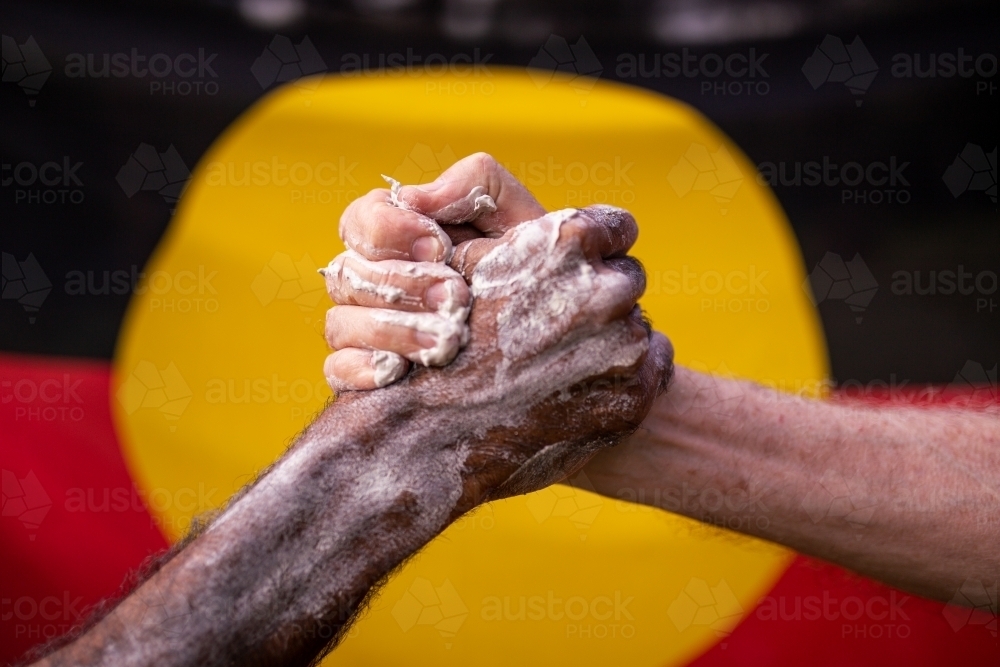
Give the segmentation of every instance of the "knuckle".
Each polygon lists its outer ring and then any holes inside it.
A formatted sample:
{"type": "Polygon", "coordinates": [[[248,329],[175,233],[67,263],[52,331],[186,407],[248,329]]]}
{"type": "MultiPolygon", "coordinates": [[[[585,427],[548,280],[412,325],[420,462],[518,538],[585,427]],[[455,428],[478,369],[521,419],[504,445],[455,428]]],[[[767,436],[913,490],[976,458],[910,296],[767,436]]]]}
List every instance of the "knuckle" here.
{"type": "Polygon", "coordinates": [[[375,270],[370,277],[375,286],[375,293],[381,301],[388,303],[383,307],[393,308],[402,297],[419,296],[419,286],[413,277],[399,274],[391,270],[375,270]]]}
{"type": "Polygon", "coordinates": [[[365,225],[365,232],[370,242],[377,247],[381,247],[389,235],[388,230],[391,225],[389,209],[386,207],[376,207],[369,215],[365,225]]]}
{"type": "Polygon", "coordinates": [[[400,210],[387,206],[378,208],[374,211],[366,228],[365,234],[374,252],[379,253],[375,258],[384,258],[394,256],[393,252],[386,256],[385,251],[409,251],[412,233],[410,229],[401,222],[400,210]]]}
{"type": "Polygon", "coordinates": [[[331,347],[336,347],[335,343],[341,328],[339,320],[338,308],[335,307],[327,310],[325,318],[324,333],[326,340],[331,347]]]}
{"type": "Polygon", "coordinates": [[[579,244],[586,240],[590,227],[590,219],[585,216],[576,216],[563,224],[559,232],[560,240],[579,244]]]}
{"type": "Polygon", "coordinates": [[[346,240],[346,234],[355,218],[360,199],[356,199],[349,203],[342,214],[339,221],[338,228],[339,235],[342,240],[346,240]]]}
{"type": "Polygon", "coordinates": [[[350,302],[351,296],[345,286],[343,281],[339,278],[328,278],[328,292],[331,299],[336,305],[345,305],[350,302]]]}
{"type": "Polygon", "coordinates": [[[472,154],[469,158],[470,162],[476,170],[485,175],[490,175],[497,171],[499,164],[491,154],[484,152],[479,152],[472,154]]]}
{"type": "Polygon", "coordinates": [[[460,275],[457,275],[449,280],[454,284],[453,294],[461,305],[466,306],[472,302],[472,295],[471,290],[467,283],[460,275]]]}

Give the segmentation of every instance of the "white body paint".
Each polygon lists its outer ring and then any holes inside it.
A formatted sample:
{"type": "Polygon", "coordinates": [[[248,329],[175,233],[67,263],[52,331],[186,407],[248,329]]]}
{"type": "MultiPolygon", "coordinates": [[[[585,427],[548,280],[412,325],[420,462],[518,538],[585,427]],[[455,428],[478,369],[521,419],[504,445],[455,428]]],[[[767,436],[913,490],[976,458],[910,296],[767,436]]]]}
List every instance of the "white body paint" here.
{"type": "MultiPolygon", "coordinates": [[[[458,224],[473,221],[483,213],[495,212],[497,208],[494,200],[483,186],[474,186],[466,196],[426,215],[431,219],[450,224],[458,224]]],[[[383,179],[390,185],[390,198],[393,204],[406,210],[414,210],[399,195],[402,185],[394,179],[382,174],[383,179]]]]}
{"type": "Polygon", "coordinates": [[[395,353],[386,351],[377,350],[372,353],[371,363],[374,370],[374,379],[376,387],[380,388],[391,384],[399,379],[405,374],[406,368],[405,358],[395,353]]]}
{"type": "Polygon", "coordinates": [[[345,260],[349,257],[356,261],[366,263],[375,273],[386,273],[379,269],[377,263],[369,261],[353,251],[349,250],[333,259],[328,266],[317,270],[325,277],[329,277],[346,280],[350,285],[352,289],[358,292],[366,292],[380,297],[388,303],[395,303],[399,301],[406,301],[410,298],[403,289],[387,285],[380,285],[365,279],[345,264],[345,260]]]}
{"type": "MultiPolygon", "coordinates": [[[[433,347],[420,350],[409,356],[410,360],[426,366],[440,366],[450,362],[469,340],[469,330],[466,323],[471,307],[459,304],[455,280],[445,280],[448,296],[435,313],[412,313],[383,309],[374,309],[372,316],[377,322],[406,327],[435,336],[436,342],[433,347]]],[[[447,259],[451,256],[451,241],[434,219],[455,223],[471,221],[483,213],[497,210],[495,203],[482,186],[476,186],[463,198],[444,207],[428,216],[418,212],[418,216],[441,241],[448,250],[447,259]]],[[[346,280],[353,290],[377,295],[390,304],[413,299],[404,290],[387,285],[380,285],[363,278],[344,264],[347,258],[364,263],[373,273],[384,273],[378,262],[372,262],[350,249],[333,260],[328,267],[320,270],[324,275],[346,280]]],[[[390,384],[402,376],[405,365],[399,355],[378,351],[371,359],[376,372],[375,383],[380,387],[390,384]]],[[[454,279],[461,276],[443,263],[411,262],[392,268],[411,276],[454,279]]],[[[401,184],[392,177],[382,176],[390,185],[390,199],[393,205],[406,210],[414,210],[399,197],[401,184]]],[[[353,245],[367,248],[366,241],[351,239],[353,245]]]]}
{"type": "Polygon", "coordinates": [[[408,359],[426,366],[442,366],[454,359],[460,349],[468,342],[469,330],[464,321],[454,321],[433,313],[415,313],[395,311],[386,309],[377,309],[372,314],[373,319],[380,323],[405,327],[434,336],[436,341],[434,347],[422,349],[411,354],[408,359]]]}

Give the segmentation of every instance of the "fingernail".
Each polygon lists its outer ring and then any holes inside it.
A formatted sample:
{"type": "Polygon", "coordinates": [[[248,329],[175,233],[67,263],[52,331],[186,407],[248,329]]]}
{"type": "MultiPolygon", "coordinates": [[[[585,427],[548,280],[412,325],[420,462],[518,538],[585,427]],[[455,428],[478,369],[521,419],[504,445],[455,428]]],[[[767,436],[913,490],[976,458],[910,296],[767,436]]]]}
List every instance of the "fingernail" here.
{"type": "Polygon", "coordinates": [[[448,286],[445,282],[437,282],[428,288],[425,293],[425,302],[428,307],[434,310],[438,310],[443,305],[447,302],[450,296],[448,286]]]}
{"type": "Polygon", "coordinates": [[[417,343],[423,348],[428,349],[436,347],[438,343],[438,338],[433,334],[421,331],[417,331],[415,335],[417,343]]]}
{"type": "Polygon", "coordinates": [[[437,261],[443,253],[444,248],[439,240],[432,236],[424,236],[415,240],[411,246],[411,257],[417,261],[437,261]]]}

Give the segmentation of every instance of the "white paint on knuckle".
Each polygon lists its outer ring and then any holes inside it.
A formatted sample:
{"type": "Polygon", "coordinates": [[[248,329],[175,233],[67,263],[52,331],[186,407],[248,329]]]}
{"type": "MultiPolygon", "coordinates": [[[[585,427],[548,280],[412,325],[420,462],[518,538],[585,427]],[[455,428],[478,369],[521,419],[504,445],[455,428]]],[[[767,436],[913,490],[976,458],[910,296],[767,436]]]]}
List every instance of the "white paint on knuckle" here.
{"type": "Polygon", "coordinates": [[[374,379],[376,387],[381,388],[393,383],[405,375],[407,366],[406,361],[402,356],[388,351],[374,350],[371,356],[371,365],[374,371],[374,379]]]}
{"type": "Polygon", "coordinates": [[[493,199],[487,192],[486,188],[482,186],[474,186],[467,195],[429,214],[434,219],[449,223],[456,224],[471,222],[483,214],[496,211],[497,207],[493,199]]]}
{"type": "Polygon", "coordinates": [[[457,322],[432,313],[413,313],[388,310],[378,310],[372,313],[373,320],[378,323],[409,328],[414,331],[430,334],[435,338],[435,344],[431,347],[417,350],[405,356],[412,361],[427,366],[440,366],[445,365],[454,359],[458,352],[468,341],[468,327],[462,322],[457,322]]]}
{"type": "Polygon", "coordinates": [[[624,304],[635,304],[635,297],[633,284],[629,277],[619,271],[609,270],[598,273],[596,281],[597,285],[592,297],[587,304],[587,310],[596,317],[604,316],[606,321],[609,313],[620,310],[624,304]]]}
{"type": "MultiPolygon", "coordinates": [[[[573,386],[620,369],[623,375],[631,375],[648,349],[648,339],[637,339],[629,321],[620,319],[605,323],[592,316],[594,299],[600,304],[611,304],[628,287],[623,280],[602,281],[573,238],[560,240],[562,225],[578,215],[577,211],[568,209],[549,214],[515,229],[506,243],[500,244],[480,261],[473,273],[471,283],[474,296],[498,302],[497,323],[497,344],[503,357],[495,372],[492,392],[501,387],[517,387],[517,391],[505,393],[519,408],[508,407],[512,418],[530,408],[535,403],[573,386]]],[[[618,406],[627,413],[633,401],[626,398],[618,406]]]]}
{"type": "Polygon", "coordinates": [[[351,249],[334,258],[327,266],[318,270],[327,279],[330,290],[345,300],[352,293],[364,292],[377,297],[387,304],[403,303],[412,306],[420,306],[423,302],[422,284],[433,282],[444,283],[448,298],[436,308],[439,315],[453,321],[465,322],[471,309],[460,296],[460,289],[464,282],[462,276],[445,264],[433,262],[414,262],[402,260],[371,261],[351,249]],[[406,289],[392,284],[414,283],[411,289],[419,289],[420,293],[408,293],[406,289]],[[362,269],[369,277],[376,277],[378,282],[366,278],[348,264],[348,260],[362,269]]]}
{"type": "Polygon", "coordinates": [[[548,214],[533,222],[516,227],[508,242],[498,245],[481,260],[473,273],[471,287],[474,297],[486,296],[503,301],[497,316],[498,345],[508,360],[515,361],[543,351],[575,331],[575,324],[588,301],[595,295],[597,273],[584,256],[577,242],[559,243],[561,226],[578,215],[576,209],[566,209],[548,214]]]}
{"type": "Polygon", "coordinates": [[[378,264],[365,259],[353,251],[348,251],[336,257],[325,269],[321,269],[321,273],[329,280],[333,280],[339,294],[346,294],[345,286],[355,293],[363,292],[377,297],[386,303],[391,304],[401,301],[413,300],[403,289],[393,286],[385,281],[376,283],[366,279],[348,265],[346,261],[349,257],[353,261],[361,263],[370,270],[378,264]]]}
{"type": "Polygon", "coordinates": [[[446,300],[438,306],[437,312],[440,316],[455,322],[461,323],[466,321],[471,310],[471,305],[465,305],[460,302],[458,294],[461,276],[457,276],[457,280],[451,277],[443,282],[446,290],[447,296],[446,300]]]}
{"type": "MultiPolygon", "coordinates": [[[[435,211],[425,214],[435,220],[455,224],[471,222],[484,213],[495,212],[497,208],[495,201],[488,193],[487,189],[482,186],[475,186],[463,197],[435,211]]],[[[402,184],[393,178],[383,174],[382,178],[390,185],[390,199],[394,205],[405,210],[415,211],[400,195],[402,184]]]]}

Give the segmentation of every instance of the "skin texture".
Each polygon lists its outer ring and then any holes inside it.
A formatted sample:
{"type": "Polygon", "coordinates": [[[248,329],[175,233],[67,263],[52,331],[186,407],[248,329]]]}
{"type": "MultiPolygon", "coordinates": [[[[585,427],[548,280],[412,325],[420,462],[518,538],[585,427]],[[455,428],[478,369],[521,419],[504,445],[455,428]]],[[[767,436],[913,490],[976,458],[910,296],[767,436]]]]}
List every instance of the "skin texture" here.
{"type": "Polygon", "coordinates": [[[444,369],[417,368],[397,383],[376,392],[342,392],[276,464],[245,490],[129,595],[77,639],[43,658],[38,665],[312,665],[331,648],[384,577],[466,511],[485,501],[536,490],[576,470],[599,449],[616,444],[638,426],[671,374],[671,350],[664,337],[651,333],[634,304],[645,283],[639,264],[623,256],[635,237],[635,222],[628,216],[591,217],[567,211],[519,225],[495,238],[482,237],[456,244],[454,262],[475,297],[468,323],[472,335],[466,348],[444,369]]]}
{"type": "MultiPolygon", "coordinates": [[[[599,452],[583,469],[595,491],[612,498],[646,504],[779,543],[927,597],[948,601],[966,581],[992,583],[1000,573],[1000,535],[996,519],[1000,504],[1000,415],[995,402],[984,408],[923,408],[896,405],[875,408],[789,396],[750,383],[677,368],[668,393],[658,398],[641,428],[621,446],[599,452]]],[[[511,176],[481,153],[458,162],[438,180],[449,184],[448,196],[456,197],[478,184],[504,182],[509,192],[517,192],[515,211],[531,209],[525,188],[510,184],[511,176]]],[[[344,223],[363,236],[362,226],[378,226],[380,235],[406,244],[407,227],[391,230],[392,221],[377,220],[361,207],[344,223]]],[[[385,329],[367,334],[366,345],[376,340],[383,350],[396,350],[406,335],[385,329]]],[[[442,197],[426,195],[421,186],[400,190],[430,211],[442,207],[442,197]]],[[[327,284],[336,303],[347,296],[339,284],[327,284]]],[[[613,209],[602,209],[590,215],[628,215],[613,209]]],[[[357,340],[348,335],[337,340],[346,346],[357,340]]],[[[518,221],[517,213],[507,213],[506,221],[518,221]]],[[[499,198],[497,216],[506,213],[499,198]]]]}
{"type": "Polygon", "coordinates": [[[1000,533],[997,529],[997,511],[1000,506],[1000,418],[996,408],[890,406],[874,407],[790,396],[749,382],[707,375],[677,367],[668,395],[659,398],[640,429],[613,452],[599,453],[584,469],[596,491],[605,495],[665,508],[717,526],[727,526],[839,564],[887,583],[927,597],[949,602],[965,581],[994,582],[1000,570],[1000,533]],[[851,504],[832,502],[833,496],[846,496],[851,504]]]}

